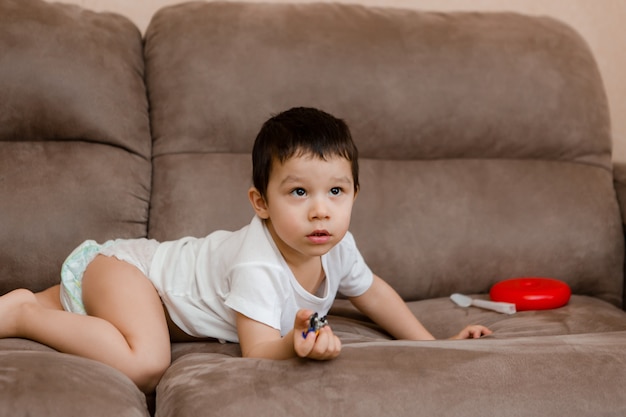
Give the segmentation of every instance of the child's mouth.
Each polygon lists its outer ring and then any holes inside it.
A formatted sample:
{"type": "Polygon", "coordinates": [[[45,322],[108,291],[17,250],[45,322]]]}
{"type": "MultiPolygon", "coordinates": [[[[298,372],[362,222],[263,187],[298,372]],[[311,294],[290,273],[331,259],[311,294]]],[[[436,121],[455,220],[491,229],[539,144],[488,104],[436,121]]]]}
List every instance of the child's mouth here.
{"type": "Polygon", "coordinates": [[[327,243],[330,239],[330,234],[328,231],[324,230],[316,230],[307,236],[310,241],[316,244],[320,244],[327,243]]]}

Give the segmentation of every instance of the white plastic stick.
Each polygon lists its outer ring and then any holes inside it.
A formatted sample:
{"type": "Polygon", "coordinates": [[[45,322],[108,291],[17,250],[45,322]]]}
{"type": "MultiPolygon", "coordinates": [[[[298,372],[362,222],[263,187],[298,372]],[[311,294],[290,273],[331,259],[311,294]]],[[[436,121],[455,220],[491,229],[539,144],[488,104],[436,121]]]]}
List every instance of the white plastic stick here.
{"type": "Polygon", "coordinates": [[[479,299],[472,299],[472,305],[478,307],[486,309],[495,311],[506,314],[512,314],[516,313],[516,308],[515,304],[511,303],[501,302],[496,302],[479,299]]]}

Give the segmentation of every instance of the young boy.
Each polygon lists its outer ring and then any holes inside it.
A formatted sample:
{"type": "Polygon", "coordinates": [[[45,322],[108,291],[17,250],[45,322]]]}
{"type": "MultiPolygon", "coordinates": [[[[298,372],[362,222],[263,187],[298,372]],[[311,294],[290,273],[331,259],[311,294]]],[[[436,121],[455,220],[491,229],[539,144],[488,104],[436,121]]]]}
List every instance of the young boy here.
{"type": "MultiPolygon", "coordinates": [[[[210,337],[240,343],[243,356],[282,359],[297,356],[322,360],[335,358],[340,352],[342,344],[329,326],[307,333],[310,316],[315,312],[325,316],[338,291],[347,296],[356,307],[398,339],[425,340],[434,338],[413,315],[396,292],[367,268],[348,229],[353,204],[359,189],[357,151],[346,123],[324,112],[309,108],[294,108],[269,119],[258,134],[253,150],[253,187],[247,192],[256,215],[249,225],[236,232],[217,231],[204,238],[188,238],[162,243],[145,239],[109,241],[101,245],[87,240],[69,255],[63,266],[61,284],[36,294],[24,289],[16,290],[0,298],[0,337],[24,337],[46,344],[60,351],[98,360],[124,372],[145,392],[151,392],[170,363],[170,341],[186,337],[210,337]]],[[[476,325],[467,327],[453,338],[475,338],[492,333],[486,327],[476,325]]]]}

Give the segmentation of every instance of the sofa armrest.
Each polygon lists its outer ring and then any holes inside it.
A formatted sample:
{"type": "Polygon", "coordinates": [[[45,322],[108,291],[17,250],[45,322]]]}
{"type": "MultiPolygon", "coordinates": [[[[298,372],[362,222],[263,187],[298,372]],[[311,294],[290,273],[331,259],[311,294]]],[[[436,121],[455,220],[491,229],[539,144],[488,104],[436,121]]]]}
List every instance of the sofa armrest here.
{"type": "MultiPolygon", "coordinates": [[[[626,239],[626,162],[614,162],[613,166],[614,180],[614,186],[620,210],[625,237],[626,239]]],[[[623,309],[626,310],[626,281],[624,287],[623,309]]],[[[624,268],[625,274],[625,282],[626,280],[626,259],[624,268]]]]}
{"type": "Polygon", "coordinates": [[[619,205],[622,218],[622,223],[626,226],[626,162],[616,162],[613,164],[614,176],[614,185],[619,205]]]}

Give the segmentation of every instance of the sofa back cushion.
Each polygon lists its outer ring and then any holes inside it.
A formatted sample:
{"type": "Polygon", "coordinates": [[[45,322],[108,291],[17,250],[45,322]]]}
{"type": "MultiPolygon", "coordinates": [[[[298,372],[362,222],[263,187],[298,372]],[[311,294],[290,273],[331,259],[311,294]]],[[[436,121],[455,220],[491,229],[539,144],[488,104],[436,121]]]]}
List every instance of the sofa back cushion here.
{"type": "Polygon", "coordinates": [[[116,237],[138,237],[146,235],[151,178],[151,142],[146,92],[143,80],[142,41],[140,31],[128,20],[120,16],[90,12],[75,6],[53,4],[38,0],[2,0],[0,8],[0,294],[19,286],[40,290],[58,282],[61,263],[74,247],[86,239],[104,240],[116,237]]]}
{"type": "Polygon", "coordinates": [[[315,106],[347,120],[361,153],[362,189],[356,203],[351,229],[367,262],[408,300],[445,296],[453,292],[487,292],[494,282],[517,276],[551,276],[568,282],[575,293],[593,295],[620,304],[624,247],[620,217],[612,184],[610,135],[607,102],[599,72],[586,44],[572,29],[554,19],[506,13],[436,13],[336,4],[261,4],[225,2],[195,2],[164,8],[155,15],[145,34],[145,55],[154,142],[154,175],[150,235],[161,240],[207,233],[213,230],[239,228],[253,216],[245,197],[251,174],[249,151],[263,120],[293,106],[315,106]]]}

